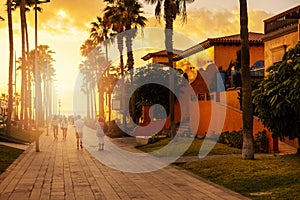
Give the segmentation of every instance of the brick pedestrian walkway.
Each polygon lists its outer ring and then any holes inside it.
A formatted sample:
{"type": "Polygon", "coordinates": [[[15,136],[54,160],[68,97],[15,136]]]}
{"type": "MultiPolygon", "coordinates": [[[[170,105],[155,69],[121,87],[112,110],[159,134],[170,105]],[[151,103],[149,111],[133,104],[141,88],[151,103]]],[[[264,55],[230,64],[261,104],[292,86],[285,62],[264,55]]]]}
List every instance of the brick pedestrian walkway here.
{"type": "MultiPolygon", "coordinates": [[[[40,199],[44,200],[49,199],[57,200],[62,199],[82,199],[86,200],[91,199],[157,199],[161,200],[168,199],[233,199],[247,199],[239,194],[200,178],[186,171],[173,166],[169,166],[162,169],[151,172],[143,173],[135,173],[125,172],[110,168],[100,162],[96,155],[96,145],[93,145],[85,143],[86,147],[81,150],[76,149],[74,129],[70,126],[66,142],[61,140],[62,136],[60,131],[58,141],[53,140],[52,133],[47,137],[44,133],[40,138],[40,152],[35,152],[35,146],[33,143],[0,177],[0,200],[13,199],[40,199]]],[[[106,150],[99,152],[98,157],[105,155],[107,159],[112,154],[113,148],[106,144],[106,150]]]]}

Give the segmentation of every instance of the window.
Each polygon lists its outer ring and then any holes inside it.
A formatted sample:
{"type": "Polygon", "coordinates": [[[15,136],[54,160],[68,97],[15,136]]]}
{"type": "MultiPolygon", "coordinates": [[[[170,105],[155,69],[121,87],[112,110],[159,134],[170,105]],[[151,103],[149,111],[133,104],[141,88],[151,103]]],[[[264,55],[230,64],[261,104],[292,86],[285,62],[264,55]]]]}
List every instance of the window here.
{"type": "Polygon", "coordinates": [[[209,95],[211,94],[207,93],[207,101],[214,100],[214,95],[209,95]]]}
{"type": "Polygon", "coordinates": [[[205,94],[198,94],[198,101],[204,101],[205,99],[205,94]]]}

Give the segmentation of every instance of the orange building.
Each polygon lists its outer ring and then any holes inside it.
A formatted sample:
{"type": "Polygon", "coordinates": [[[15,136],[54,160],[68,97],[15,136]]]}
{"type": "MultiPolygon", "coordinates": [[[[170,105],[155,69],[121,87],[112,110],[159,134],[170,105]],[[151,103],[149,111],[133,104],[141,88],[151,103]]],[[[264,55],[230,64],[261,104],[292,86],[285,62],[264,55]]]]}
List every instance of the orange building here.
{"type": "MultiPolygon", "coordinates": [[[[194,57],[198,57],[197,63],[199,67],[204,67],[209,63],[214,62],[220,70],[225,71],[227,70],[231,62],[235,61],[236,57],[236,52],[241,49],[241,45],[240,34],[233,35],[215,38],[210,38],[186,50],[174,59],[176,61],[189,57],[188,59],[193,61],[194,57]]],[[[265,34],[249,32],[249,39],[250,61],[250,66],[254,65],[255,62],[259,60],[264,60],[264,44],[262,39],[265,34]]]]}
{"type": "MultiPolygon", "coordinates": [[[[239,108],[239,104],[237,98],[237,91],[225,91],[216,87],[212,90],[212,86],[219,84],[215,77],[216,72],[221,72],[222,78],[221,83],[224,84],[226,78],[225,73],[229,68],[231,63],[236,60],[236,53],[241,47],[241,42],[239,34],[217,38],[210,38],[199,44],[184,51],[177,50],[174,54],[173,63],[174,67],[180,69],[187,75],[189,82],[193,89],[196,95],[195,97],[179,97],[184,98],[185,105],[179,105],[178,101],[175,102],[175,123],[183,123],[179,120],[193,118],[194,112],[193,107],[189,106],[194,101],[199,107],[200,120],[197,122],[190,121],[189,124],[192,134],[197,134],[198,136],[209,135],[213,133],[219,133],[226,131],[240,130],[242,127],[242,113],[239,108]],[[187,113],[180,113],[180,107],[186,106],[187,113]],[[218,116],[223,115],[223,119],[218,116]]],[[[251,66],[260,60],[264,60],[264,44],[262,40],[264,35],[260,33],[249,33],[250,59],[251,66]]],[[[148,54],[142,58],[150,63],[157,63],[166,64],[168,60],[166,51],[161,51],[148,54]]],[[[277,140],[272,138],[272,133],[267,131],[269,143],[269,150],[278,151],[278,146],[277,140]]],[[[253,133],[255,134],[264,129],[264,125],[255,118],[254,121],[253,133]]],[[[167,119],[165,127],[169,128],[169,119],[167,119]]],[[[150,113],[142,113],[147,116],[150,113]]]]}
{"type": "MultiPolygon", "coordinates": [[[[174,58],[174,61],[177,61],[176,66],[178,68],[186,69],[191,70],[197,71],[201,69],[205,70],[208,65],[214,63],[223,75],[224,83],[226,82],[226,88],[230,88],[232,84],[232,68],[231,70],[232,65],[236,60],[237,55],[237,51],[241,49],[241,40],[239,34],[215,38],[210,38],[184,51],[179,55],[174,58]],[[186,65],[190,65],[187,68],[186,65]]],[[[264,44],[262,39],[264,34],[260,33],[256,33],[250,32],[249,37],[250,66],[254,66],[256,63],[261,62],[263,63],[264,57],[264,44]]],[[[190,79],[194,79],[195,71],[190,79]]],[[[259,69],[253,69],[256,71],[259,69]]],[[[189,74],[193,74],[190,71],[189,74]]]]}

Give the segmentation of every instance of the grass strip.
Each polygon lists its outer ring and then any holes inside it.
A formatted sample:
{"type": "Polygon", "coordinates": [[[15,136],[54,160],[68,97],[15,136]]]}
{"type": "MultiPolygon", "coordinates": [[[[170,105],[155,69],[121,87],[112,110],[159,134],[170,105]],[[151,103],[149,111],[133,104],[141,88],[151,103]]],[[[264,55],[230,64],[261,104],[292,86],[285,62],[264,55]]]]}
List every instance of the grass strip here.
{"type": "Polygon", "coordinates": [[[22,150],[6,146],[2,145],[0,145],[0,174],[4,172],[14,161],[14,160],[18,158],[20,154],[22,154],[24,150],[22,150]]]}
{"type": "Polygon", "coordinates": [[[211,181],[224,186],[232,190],[254,199],[300,199],[300,195],[299,191],[300,185],[300,155],[289,155],[287,156],[263,156],[253,160],[244,160],[239,157],[228,157],[216,158],[208,160],[199,161],[191,163],[179,164],[179,166],[191,172],[211,181]]]}

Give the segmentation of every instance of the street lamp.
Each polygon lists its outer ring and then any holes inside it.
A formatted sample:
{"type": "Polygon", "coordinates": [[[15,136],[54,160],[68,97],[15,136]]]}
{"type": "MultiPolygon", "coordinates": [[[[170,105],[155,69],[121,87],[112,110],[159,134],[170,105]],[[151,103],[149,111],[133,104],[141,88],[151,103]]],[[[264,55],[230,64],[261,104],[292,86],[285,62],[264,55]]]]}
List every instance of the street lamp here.
{"type": "Polygon", "coordinates": [[[59,105],[58,112],[58,116],[60,116],[60,112],[61,104],[61,99],[59,99],[58,102],[58,107],[59,105]]]}
{"type": "MultiPolygon", "coordinates": [[[[38,123],[42,116],[40,116],[39,108],[38,103],[41,101],[38,101],[38,97],[39,98],[37,94],[38,87],[37,83],[36,81],[35,87],[35,117],[36,135],[36,152],[39,152],[39,126],[40,124],[38,123]]],[[[35,82],[36,80],[37,82],[38,75],[38,71],[37,56],[38,58],[37,49],[38,44],[37,35],[37,4],[47,3],[51,1],[50,0],[46,0],[42,1],[38,0],[35,0],[35,72],[34,70],[35,82]]]]}

